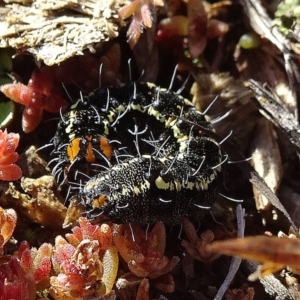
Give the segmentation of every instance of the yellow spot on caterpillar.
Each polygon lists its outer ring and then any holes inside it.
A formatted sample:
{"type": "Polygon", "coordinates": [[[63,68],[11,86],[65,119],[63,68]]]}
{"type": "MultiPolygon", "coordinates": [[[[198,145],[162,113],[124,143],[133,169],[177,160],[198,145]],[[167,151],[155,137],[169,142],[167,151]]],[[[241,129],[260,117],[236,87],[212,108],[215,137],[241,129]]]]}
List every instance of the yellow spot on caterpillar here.
{"type": "Polygon", "coordinates": [[[160,176],[156,178],[155,183],[157,187],[157,188],[161,189],[165,189],[166,190],[169,188],[170,184],[171,183],[165,182],[162,178],[162,176],[161,178],[160,176]]]}
{"type": "Polygon", "coordinates": [[[97,178],[96,180],[92,180],[88,182],[85,186],[86,191],[87,190],[90,190],[94,188],[95,185],[96,187],[99,183],[103,178],[103,177],[101,178],[97,178]]]}
{"type": "Polygon", "coordinates": [[[134,186],[134,191],[136,195],[139,195],[140,191],[140,189],[136,186],[134,186]]]}

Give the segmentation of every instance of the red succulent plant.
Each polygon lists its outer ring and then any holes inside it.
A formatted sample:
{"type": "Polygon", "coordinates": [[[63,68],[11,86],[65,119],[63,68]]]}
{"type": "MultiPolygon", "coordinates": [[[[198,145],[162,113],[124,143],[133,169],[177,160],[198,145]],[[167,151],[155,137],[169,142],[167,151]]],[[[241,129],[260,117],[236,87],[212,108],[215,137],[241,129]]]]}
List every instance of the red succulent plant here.
{"type": "MultiPolygon", "coordinates": [[[[148,233],[140,226],[132,225],[132,231],[129,225],[114,225],[113,240],[118,251],[127,264],[129,269],[134,276],[132,277],[134,281],[138,281],[136,277],[141,278],[147,278],[159,289],[169,293],[173,292],[175,288],[175,284],[172,276],[168,273],[179,263],[179,258],[175,256],[170,259],[164,255],[166,244],[166,233],[164,224],[160,222],[154,225],[153,229],[148,233]]],[[[143,287],[147,287],[147,282],[141,282],[143,287]]],[[[139,288],[139,292],[143,292],[144,288],[139,288]]]]}
{"type": "Polygon", "coordinates": [[[19,299],[34,300],[36,295],[35,296],[36,290],[35,283],[32,277],[26,275],[17,258],[13,256],[14,257],[10,257],[8,261],[0,264],[0,299],[6,300],[11,299],[19,299]]]}
{"type": "Polygon", "coordinates": [[[42,120],[43,112],[45,110],[51,113],[58,113],[66,104],[65,100],[54,91],[54,69],[44,67],[37,70],[33,73],[27,85],[16,83],[8,84],[1,86],[1,90],[6,96],[12,100],[25,106],[22,119],[22,127],[24,132],[28,133],[34,130],[42,120]]]}
{"type": "Polygon", "coordinates": [[[4,246],[8,241],[11,237],[14,231],[17,221],[17,215],[14,209],[6,209],[6,210],[1,207],[0,208],[0,254],[3,254],[3,248],[4,246]]]}
{"type": "Polygon", "coordinates": [[[21,266],[26,273],[27,276],[32,276],[34,280],[37,284],[48,277],[50,273],[51,269],[51,264],[52,248],[51,244],[44,243],[38,249],[34,248],[30,248],[28,242],[24,241],[21,244],[17,253],[17,255],[20,261],[21,266]]]}
{"type": "Polygon", "coordinates": [[[51,287],[50,292],[55,299],[83,299],[80,297],[89,297],[96,296],[99,298],[112,292],[112,288],[115,281],[118,268],[118,256],[116,248],[111,245],[111,230],[109,225],[103,223],[101,226],[93,225],[85,218],[80,218],[79,223],[80,227],[73,228],[73,233],[66,236],[67,240],[60,236],[56,237],[54,252],[52,259],[54,270],[57,276],[52,276],[50,280],[51,287]]]}
{"type": "Polygon", "coordinates": [[[7,130],[1,131],[0,129],[0,180],[9,181],[18,180],[22,176],[22,172],[19,166],[15,164],[19,156],[15,150],[18,145],[19,141],[19,134],[11,133],[7,133],[7,130]]]}

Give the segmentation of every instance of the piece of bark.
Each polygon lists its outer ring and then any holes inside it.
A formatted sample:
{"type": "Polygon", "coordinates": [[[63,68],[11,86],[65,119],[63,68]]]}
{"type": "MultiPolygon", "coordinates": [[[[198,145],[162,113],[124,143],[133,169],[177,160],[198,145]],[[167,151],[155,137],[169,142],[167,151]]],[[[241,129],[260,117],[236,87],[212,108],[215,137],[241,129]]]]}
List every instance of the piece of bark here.
{"type": "Polygon", "coordinates": [[[0,47],[11,47],[17,50],[26,51],[34,55],[35,59],[49,65],[57,64],[75,55],[82,55],[86,49],[93,53],[106,42],[118,35],[118,31],[119,23],[117,10],[126,2],[122,0],[98,1],[57,1],[53,2],[36,0],[32,2],[32,6],[27,6],[15,3],[11,4],[6,4],[5,7],[0,7],[0,47]]]}
{"type": "MultiPolygon", "coordinates": [[[[250,154],[251,158],[251,162],[254,168],[258,173],[265,181],[266,183],[273,192],[276,193],[280,184],[282,176],[281,158],[280,153],[279,147],[277,141],[277,137],[272,124],[268,120],[264,119],[260,119],[257,123],[253,134],[253,138],[251,142],[250,148],[252,149],[250,154]]],[[[268,210],[271,205],[267,198],[258,191],[256,187],[253,187],[256,205],[257,210],[268,210]]]]}

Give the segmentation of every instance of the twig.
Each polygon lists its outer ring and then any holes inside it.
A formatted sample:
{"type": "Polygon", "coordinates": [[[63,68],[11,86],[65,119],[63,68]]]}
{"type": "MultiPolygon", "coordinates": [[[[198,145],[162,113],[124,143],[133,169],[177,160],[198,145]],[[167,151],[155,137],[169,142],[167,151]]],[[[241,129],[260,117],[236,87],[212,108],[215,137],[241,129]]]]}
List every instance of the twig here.
{"type": "MultiPolygon", "coordinates": [[[[231,261],[230,267],[227,275],[223,283],[219,289],[216,296],[215,296],[214,300],[221,300],[232,281],[238,270],[240,266],[242,259],[239,257],[233,257],[231,261]]],[[[245,212],[245,211],[240,204],[239,204],[236,209],[237,222],[238,232],[237,237],[240,238],[244,237],[245,223],[245,218],[244,220],[245,212]]]]}

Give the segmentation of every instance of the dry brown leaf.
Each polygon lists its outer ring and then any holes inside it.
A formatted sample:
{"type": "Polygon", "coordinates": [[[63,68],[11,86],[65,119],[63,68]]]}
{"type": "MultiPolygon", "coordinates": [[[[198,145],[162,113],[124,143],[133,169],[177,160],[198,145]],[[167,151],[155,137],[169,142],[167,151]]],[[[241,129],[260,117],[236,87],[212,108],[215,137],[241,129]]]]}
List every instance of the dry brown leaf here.
{"type": "Polygon", "coordinates": [[[288,265],[295,270],[299,271],[300,267],[300,241],[295,238],[290,238],[284,237],[280,238],[273,236],[270,237],[266,236],[255,236],[253,237],[249,237],[215,242],[208,246],[210,251],[234,256],[238,256],[245,259],[257,261],[263,263],[256,272],[250,275],[249,280],[255,280],[280,270],[288,265]]]}

